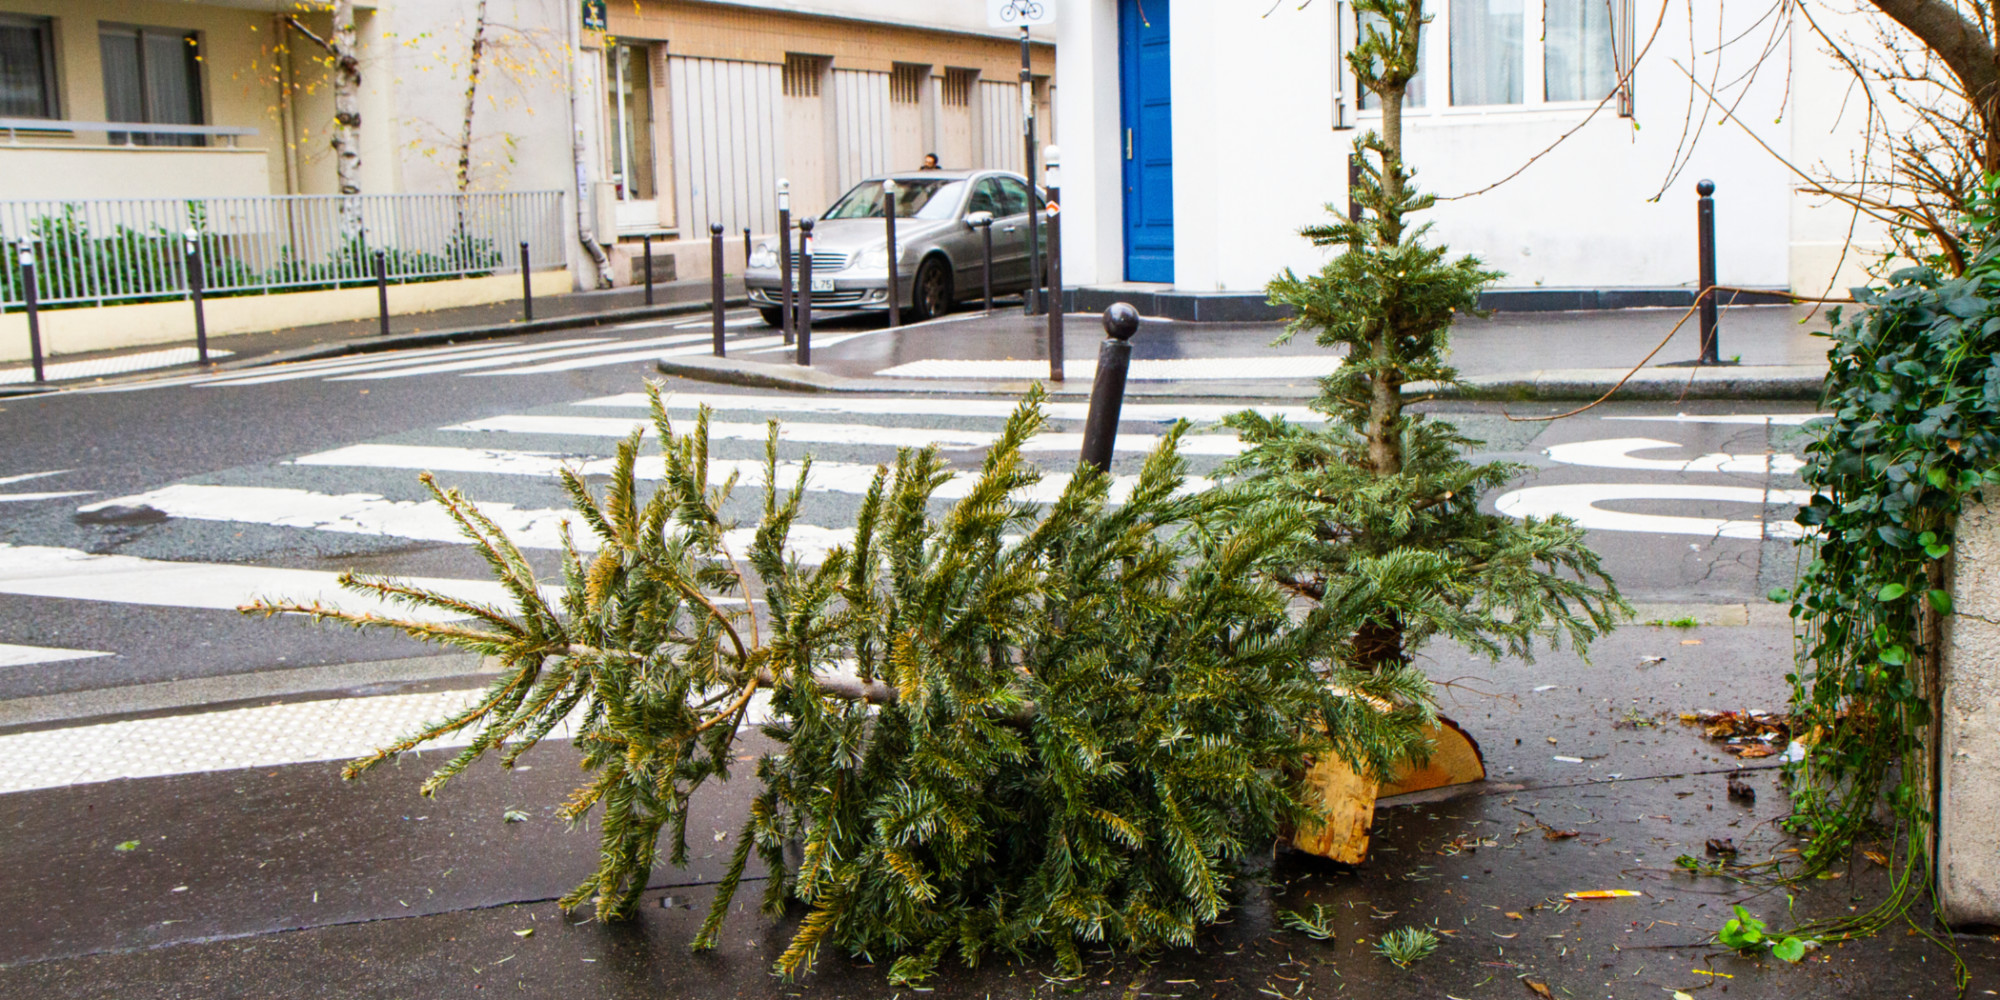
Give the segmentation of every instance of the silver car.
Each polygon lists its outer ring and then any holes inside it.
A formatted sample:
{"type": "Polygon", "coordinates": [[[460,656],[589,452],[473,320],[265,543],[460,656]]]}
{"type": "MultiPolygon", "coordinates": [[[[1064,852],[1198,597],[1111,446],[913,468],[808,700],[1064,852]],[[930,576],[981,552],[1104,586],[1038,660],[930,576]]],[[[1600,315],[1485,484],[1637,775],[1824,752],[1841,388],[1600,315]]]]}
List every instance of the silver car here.
{"type": "MultiPolygon", "coordinates": [[[[883,180],[893,177],[897,186],[898,287],[903,319],[916,322],[949,312],[956,302],[982,296],[983,237],[977,225],[983,212],[991,218],[994,294],[1024,290],[1029,280],[1027,235],[1030,199],[1040,220],[1046,221],[1041,191],[1031,191],[1019,173],[991,170],[949,171],[932,170],[884,175],[859,182],[816,220],[812,238],[812,307],[816,310],[887,310],[888,260],[883,180]]],[[[754,247],[745,278],[749,300],[771,326],[781,325],[781,279],[776,241],[772,238],[754,247]]],[[[800,281],[798,233],[793,232],[793,282],[800,281]]]]}

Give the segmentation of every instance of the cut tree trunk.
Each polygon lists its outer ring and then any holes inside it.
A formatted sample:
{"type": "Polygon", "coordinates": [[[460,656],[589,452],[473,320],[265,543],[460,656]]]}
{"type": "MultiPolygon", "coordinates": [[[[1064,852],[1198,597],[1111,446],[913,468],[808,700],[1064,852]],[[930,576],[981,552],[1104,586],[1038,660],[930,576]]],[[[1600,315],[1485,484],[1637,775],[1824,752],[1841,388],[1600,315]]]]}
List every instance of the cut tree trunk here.
{"type": "Polygon", "coordinates": [[[1321,823],[1301,827],[1291,839],[1296,849],[1346,864],[1359,864],[1367,857],[1376,802],[1378,798],[1485,780],[1486,772],[1479,747],[1472,737],[1451,720],[1440,717],[1438,724],[1426,734],[1434,748],[1425,765],[1406,767],[1389,783],[1379,785],[1361,776],[1338,757],[1317,761],[1308,773],[1305,781],[1319,793],[1325,817],[1321,823]]]}

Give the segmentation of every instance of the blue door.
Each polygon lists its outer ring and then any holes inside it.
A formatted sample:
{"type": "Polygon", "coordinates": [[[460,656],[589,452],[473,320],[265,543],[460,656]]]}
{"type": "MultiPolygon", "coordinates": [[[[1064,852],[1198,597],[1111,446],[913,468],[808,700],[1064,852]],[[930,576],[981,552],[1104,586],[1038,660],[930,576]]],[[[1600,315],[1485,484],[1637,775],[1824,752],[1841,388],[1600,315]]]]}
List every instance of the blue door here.
{"type": "Polygon", "coordinates": [[[1174,250],[1171,97],[1169,42],[1169,0],[1119,0],[1122,149],[1123,153],[1125,277],[1129,281],[1172,282],[1174,278],[1174,250]]]}

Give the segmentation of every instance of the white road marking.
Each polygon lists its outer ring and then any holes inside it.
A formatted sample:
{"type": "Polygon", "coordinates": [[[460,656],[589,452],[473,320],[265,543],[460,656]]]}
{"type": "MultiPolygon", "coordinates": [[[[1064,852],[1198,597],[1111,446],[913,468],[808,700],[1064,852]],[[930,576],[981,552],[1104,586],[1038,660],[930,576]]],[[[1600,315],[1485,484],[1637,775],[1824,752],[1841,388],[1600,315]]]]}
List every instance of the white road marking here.
{"type": "Polygon", "coordinates": [[[1605,416],[1601,418],[1607,420],[1685,423],[1741,424],[1751,425],[1762,424],[1800,426],[1814,420],[1830,418],[1830,414],[1820,413],[1760,414],[1746,414],[1692,415],[1683,413],[1670,416],[1605,416]]]}
{"type": "MultiPolygon", "coordinates": [[[[665,350],[651,349],[548,362],[524,367],[471,373],[466,377],[532,375],[635,362],[642,362],[667,357],[707,353],[709,348],[704,345],[684,348],[672,348],[665,350]]],[[[781,336],[743,339],[727,345],[727,349],[740,351],[783,342],[781,336]]]]}
{"type": "Polygon", "coordinates": [[[96,658],[115,655],[109,652],[19,645],[0,643],[0,668],[26,666],[38,664],[96,658]]]}
{"type": "Polygon", "coordinates": [[[1623,483],[1619,484],[1580,484],[1532,487],[1509,492],[1496,500],[1496,510],[1515,518],[1567,516],[1588,530],[1675,534],[1745,539],[1799,538],[1804,529],[1794,522],[1633,513],[1601,509],[1597,504],[1616,501],[1726,502],[1760,506],[1805,504],[1814,494],[1809,490],[1769,490],[1741,487],[1677,484],[1623,483]]]}
{"type": "MultiPolygon", "coordinates": [[[[42,373],[47,380],[55,381],[113,375],[193,363],[199,360],[199,351],[193,347],[178,347],[162,350],[109,356],[93,359],[63,362],[45,362],[42,373]]],[[[30,384],[36,379],[33,366],[18,368],[0,369],[0,384],[30,384]]],[[[212,348],[208,353],[211,360],[231,356],[233,352],[212,348]]]]}
{"type": "MultiPolygon", "coordinates": [[[[716,411],[749,410],[775,412],[868,415],[902,415],[1004,418],[1011,416],[1019,403],[1007,400],[925,397],[872,398],[841,396],[782,396],[691,392],[663,393],[663,404],[670,410],[694,410],[705,404],[716,411]]],[[[1128,400],[1121,409],[1121,420],[1136,422],[1168,422],[1183,418],[1193,421],[1218,421],[1231,414],[1249,410],[1299,423],[1324,423],[1327,417],[1305,406],[1189,403],[1159,404],[1138,403],[1128,400]]],[[[571,405],[581,406],[646,409],[649,405],[647,395],[635,392],[582,400],[571,405]]],[[[1080,420],[1087,418],[1088,403],[1045,402],[1042,409],[1051,419],[1080,420]]]]}
{"type": "Polygon", "coordinates": [[[373,354],[364,359],[352,355],[313,361],[294,362],[226,372],[206,372],[146,381],[126,385],[100,386],[79,390],[83,392],[126,392],[191,385],[207,385],[266,373],[315,370],[355,365],[364,360],[426,356],[435,357],[474,351],[490,350],[497,346],[507,346],[510,341],[455,345],[433,348],[418,348],[373,354]]]}
{"type": "MultiPolygon", "coordinates": [[[[318,363],[309,368],[302,366],[281,366],[271,369],[254,369],[237,376],[213,381],[209,385],[226,387],[267,384],[368,371],[381,371],[433,363],[439,359],[435,354],[413,357],[393,353],[393,355],[355,356],[318,363]]],[[[538,350],[538,345],[507,343],[496,345],[490,343],[452,354],[453,360],[481,357],[488,358],[522,354],[538,350]]]]}
{"type": "MultiPolygon", "coordinates": [[[[330,494],[291,488],[179,484],[78,508],[85,513],[113,506],[149,507],[175,518],[267,525],[349,534],[464,544],[464,536],[444,508],[434,501],[399,501],[368,493],[330,494]]],[[[596,540],[581,516],[571,509],[521,508],[505,502],[482,502],[477,509],[502,528],[518,547],[552,549],[560,548],[565,524],[579,550],[594,550],[596,540]]],[[[790,532],[791,550],[810,563],[822,561],[827,551],[852,540],[852,530],[795,524],[790,532]]],[[[726,537],[739,553],[754,541],[755,527],[732,530],[726,537]]],[[[0,592],[7,592],[4,580],[0,580],[0,592]]]]}
{"type": "MultiPolygon", "coordinates": [[[[726,317],[723,325],[726,329],[739,328],[762,323],[761,316],[755,316],[732,318],[726,317]]],[[[713,329],[713,317],[699,321],[674,324],[673,329],[713,329]]]]}
{"type": "MultiPolygon", "coordinates": [[[[968,450],[989,447],[1000,438],[1000,432],[964,429],[883,427],[877,425],[803,421],[779,424],[779,440],[788,442],[921,448],[935,444],[944,450],[968,450]]],[[[651,429],[649,422],[636,419],[531,415],[504,415],[447,426],[445,431],[517,433],[609,437],[625,437],[635,428],[651,429]]],[[[1183,455],[1233,455],[1241,452],[1243,444],[1232,435],[1187,435],[1182,438],[1183,455]]],[[[710,422],[710,439],[764,441],[770,432],[766,424],[710,422]]],[[[1082,434],[1046,433],[1033,436],[1022,446],[1025,452],[1079,451],[1082,434]]],[[[1148,452],[1158,445],[1158,435],[1120,434],[1114,448],[1122,452],[1148,452]]]]}
{"type": "MultiPolygon", "coordinates": [[[[864,337],[876,335],[885,331],[877,330],[866,330],[849,333],[828,335],[814,333],[812,347],[816,351],[832,347],[845,342],[864,337]]],[[[745,350],[741,353],[763,353],[775,351],[796,351],[796,344],[785,344],[781,342],[774,345],[745,350]]]]}
{"type": "MultiPolygon", "coordinates": [[[[390,371],[372,371],[331,377],[328,381],[371,380],[409,377],[492,368],[562,357],[648,347],[662,347],[684,344],[699,338],[685,335],[635,340],[588,341],[579,346],[563,346],[508,356],[446,361],[390,371]]],[[[566,345],[577,345],[578,341],[565,341],[566,345]]]]}
{"type": "Polygon", "coordinates": [[[1570,465],[1677,473],[1739,473],[1793,475],[1804,465],[1796,456],[1789,454],[1747,454],[1713,453],[1686,460],[1636,458],[1629,453],[1636,451],[1685,447],[1678,443],[1646,438],[1620,438],[1567,443],[1549,447],[1546,452],[1553,461],[1570,465]]]}
{"type": "MultiPolygon", "coordinates": [[[[340,588],[334,572],[244,565],[156,560],[122,555],[100,555],[64,548],[0,544],[0,594],[189,609],[231,610],[262,597],[302,601],[317,600],[352,611],[387,614],[427,621],[448,621],[451,616],[417,611],[340,588]]],[[[467,600],[511,608],[509,596],[498,584],[485,580],[401,577],[404,581],[467,600]]]]}
{"type": "MultiPolygon", "coordinates": [[[[1303,379],[1331,375],[1343,362],[1343,357],[1326,355],[1259,356],[1214,358],[1144,359],[1132,361],[1128,377],[1134,381],[1303,379]]],[[[945,379],[1047,379],[1048,361],[1012,360],[931,359],[906,363],[877,371],[876,375],[888,377],[945,379]]],[[[1065,375],[1086,382],[1095,376],[1094,360],[1065,360],[1065,375]]]]}
{"type": "MultiPolygon", "coordinates": [[[[17,502],[28,502],[58,498],[88,495],[96,491],[69,491],[14,493],[0,493],[0,503],[17,502]]],[[[1,486],[64,474],[75,470],[65,469],[0,477],[1,486]]]]}
{"type": "MultiPolygon", "coordinates": [[[[616,464],[613,459],[546,452],[408,445],[360,444],[303,456],[292,461],[297,465],[374,468],[545,477],[557,477],[566,466],[586,475],[609,474],[616,464]]],[[[864,495],[870,488],[879,466],[861,463],[814,461],[807,480],[807,491],[864,495]]],[[[721,483],[733,475],[743,484],[761,484],[765,469],[762,460],[710,459],[710,482],[721,483]]],[[[1071,476],[1059,473],[1046,476],[1035,486],[1014,495],[1025,501],[1047,503],[1055,501],[1067,486],[1071,476]]],[[[975,471],[959,471],[934,494],[938,499],[959,499],[968,494],[978,477],[975,471]]],[[[663,464],[657,456],[643,458],[634,469],[639,479],[654,480],[663,477],[663,464]]],[[[796,482],[803,463],[780,461],[777,471],[779,488],[786,491],[796,482]]],[[[1114,502],[1124,502],[1138,481],[1135,475],[1114,476],[1111,493],[1114,502]]],[[[1187,491],[1205,490],[1215,485],[1209,479],[1190,478],[1187,491]]]]}

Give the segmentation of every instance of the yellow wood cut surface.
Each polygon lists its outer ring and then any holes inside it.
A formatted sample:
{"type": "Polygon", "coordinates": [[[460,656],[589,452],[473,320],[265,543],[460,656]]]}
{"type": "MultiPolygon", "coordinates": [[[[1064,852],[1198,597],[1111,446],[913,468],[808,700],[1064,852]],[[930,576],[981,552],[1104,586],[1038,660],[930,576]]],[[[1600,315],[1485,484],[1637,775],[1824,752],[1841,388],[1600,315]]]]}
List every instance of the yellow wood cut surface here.
{"type": "Polygon", "coordinates": [[[1361,777],[1342,761],[1334,759],[1316,761],[1306,777],[1308,785],[1318,790],[1326,817],[1322,823],[1304,825],[1293,835],[1294,848],[1346,864],[1358,864],[1367,857],[1376,798],[1481,780],[1486,776],[1482,757],[1476,742],[1452,721],[1444,718],[1427,734],[1433,745],[1432,755],[1423,767],[1406,767],[1391,784],[1380,786],[1361,777]]]}

